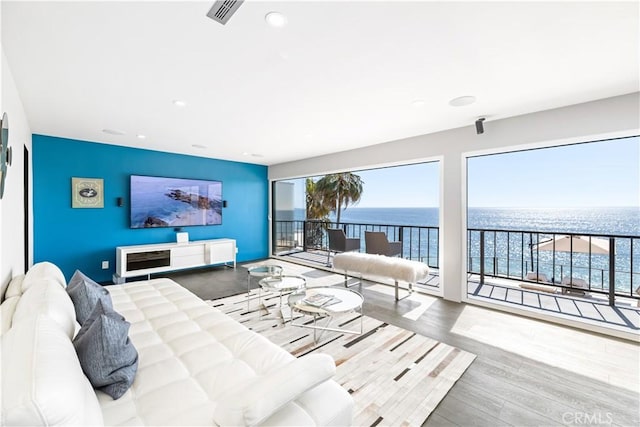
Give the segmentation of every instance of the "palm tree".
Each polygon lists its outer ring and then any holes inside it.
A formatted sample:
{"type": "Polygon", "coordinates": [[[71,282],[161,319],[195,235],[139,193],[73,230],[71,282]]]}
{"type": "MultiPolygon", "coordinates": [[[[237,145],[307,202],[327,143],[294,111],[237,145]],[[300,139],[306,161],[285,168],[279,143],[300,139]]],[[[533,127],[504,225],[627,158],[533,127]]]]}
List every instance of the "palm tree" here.
{"type": "Polygon", "coordinates": [[[305,246],[317,247],[322,246],[323,230],[327,228],[330,221],[328,216],[332,209],[326,202],[324,198],[324,194],[318,189],[317,184],[312,178],[307,178],[305,182],[306,196],[306,219],[313,221],[306,222],[305,231],[306,237],[305,246]]]}
{"type": "Polygon", "coordinates": [[[322,195],[322,200],[330,210],[336,212],[336,223],[340,223],[341,212],[343,208],[345,209],[351,204],[357,204],[361,197],[363,190],[363,182],[360,176],[349,172],[344,173],[330,174],[325,176],[315,183],[315,187],[322,195]]]}
{"type": "Polygon", "coordinates": [[[305,184],[306,190],[306,219],[328,220],[328,216],[331,210],[325,202],[322,192],[318,190],[317,183],[311,178],[306,178],[305,184]]]}

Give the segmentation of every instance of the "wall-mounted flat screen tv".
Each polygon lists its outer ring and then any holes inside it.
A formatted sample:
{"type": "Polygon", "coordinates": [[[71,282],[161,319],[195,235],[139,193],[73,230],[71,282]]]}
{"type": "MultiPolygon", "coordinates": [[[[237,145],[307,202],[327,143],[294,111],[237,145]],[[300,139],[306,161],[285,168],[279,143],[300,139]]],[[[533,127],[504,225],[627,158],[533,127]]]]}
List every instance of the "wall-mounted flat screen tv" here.
{"type": "Polygon", "coordinates": [[[216,181],[174,178],[132,175],[130,179],[130,218],[131,228],[170,227],[209,225],[220,225],[222,221],[222,182],[216,181]]]}

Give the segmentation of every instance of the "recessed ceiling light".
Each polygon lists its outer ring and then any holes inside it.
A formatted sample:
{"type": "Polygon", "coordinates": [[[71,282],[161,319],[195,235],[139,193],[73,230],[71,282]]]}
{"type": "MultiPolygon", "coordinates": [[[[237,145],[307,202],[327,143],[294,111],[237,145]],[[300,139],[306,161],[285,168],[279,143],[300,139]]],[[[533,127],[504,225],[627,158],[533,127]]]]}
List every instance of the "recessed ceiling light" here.
{"type": "Polygon", "coordinates": [[[273,11],[275,12],[269,12],[269,13],[265,15],[265,21],[271,26],[276,28],[280,28],[284,27],[287,23],[287,18],[283,14],[273,11]]]}
{"type": "Polygon", "coordinates": [[[108,134],[112,135],[116,135],[120,136],[125,135],[125,132],[117,130],[111,129],[103,129],[102,132],[108,134]]]}
{"type": "Polygon", "coordinates": [[[192,144],[192,147],[200,149],[206,149],[207,147],[207,146],[200,144],[192,144]]]}
{"type": "Polygon", "coordinates": [[[186,102],[179,100],[174,100],[171,102],[175,105],[173,106],[179,107],[181,108],[186,106],[186,102]]]}
{"type": "Polygon", "coordinates": [[[412,102],[412,106],[416,108],[421,108],[425,106],[426,102],[423,100],[417,99],[419,100],[415,100],[412,102]]]}
{"type": "Polygon", "coordinates": [[[141,134],[137,134],[137,138],[140,139],[145,139],[146,137],[146,135],[141,134]]]}
{"type": "Polygon", "coordinates": [[[456,107],[464,106],[472,104],[477,100],[474,96],[462,96],[453,99],[449,101],[449,105],[456,107]]]}
{"type": "Polygon", "coordinates": [[[256,153],[242,152],[243,157],[244,156],[259,157],[264,157],[264,155],[262,154],[256,153]]]}

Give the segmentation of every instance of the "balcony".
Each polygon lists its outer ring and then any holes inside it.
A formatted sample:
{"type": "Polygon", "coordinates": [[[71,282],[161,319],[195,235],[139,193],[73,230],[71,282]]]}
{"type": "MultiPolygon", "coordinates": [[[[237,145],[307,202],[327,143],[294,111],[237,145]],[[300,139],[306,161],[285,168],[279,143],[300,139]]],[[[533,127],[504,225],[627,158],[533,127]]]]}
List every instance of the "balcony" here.
{"type": "MultiPolygon", "coordinates": [[[[467,300],[513,307],[636,334],[640,332],[640,236],[582,234],[559,232],[537,232],[517,230],[467,229],[467,300]]],[[[384,231],[389,239],[402,242],[402,257],[427,263],[432,270],[430,277],[423,283],[416,284],[417,289],[437,294],[441,293],[438,275],[439,227],[388,224],[336,223],[291,220],[274,222],[273,254],[318,267],[326,266],[328,258],[326,228],[342,228],[348,237],[361,238],[361,252],[364,252],[364,231],[384,231]]]]}

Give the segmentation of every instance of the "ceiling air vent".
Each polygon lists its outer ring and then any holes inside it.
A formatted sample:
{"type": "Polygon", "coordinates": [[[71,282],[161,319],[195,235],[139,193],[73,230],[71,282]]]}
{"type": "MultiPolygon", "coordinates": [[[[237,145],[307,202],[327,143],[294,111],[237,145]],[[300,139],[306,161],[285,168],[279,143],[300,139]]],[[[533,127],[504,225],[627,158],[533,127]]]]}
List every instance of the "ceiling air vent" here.
{"type": "Polygon", "coordinates": [[[214,4],[210,10],[206,15],[215,21],[225,25],[227,22],[240,6],[244,0],[217,0],[214,4]]]}

